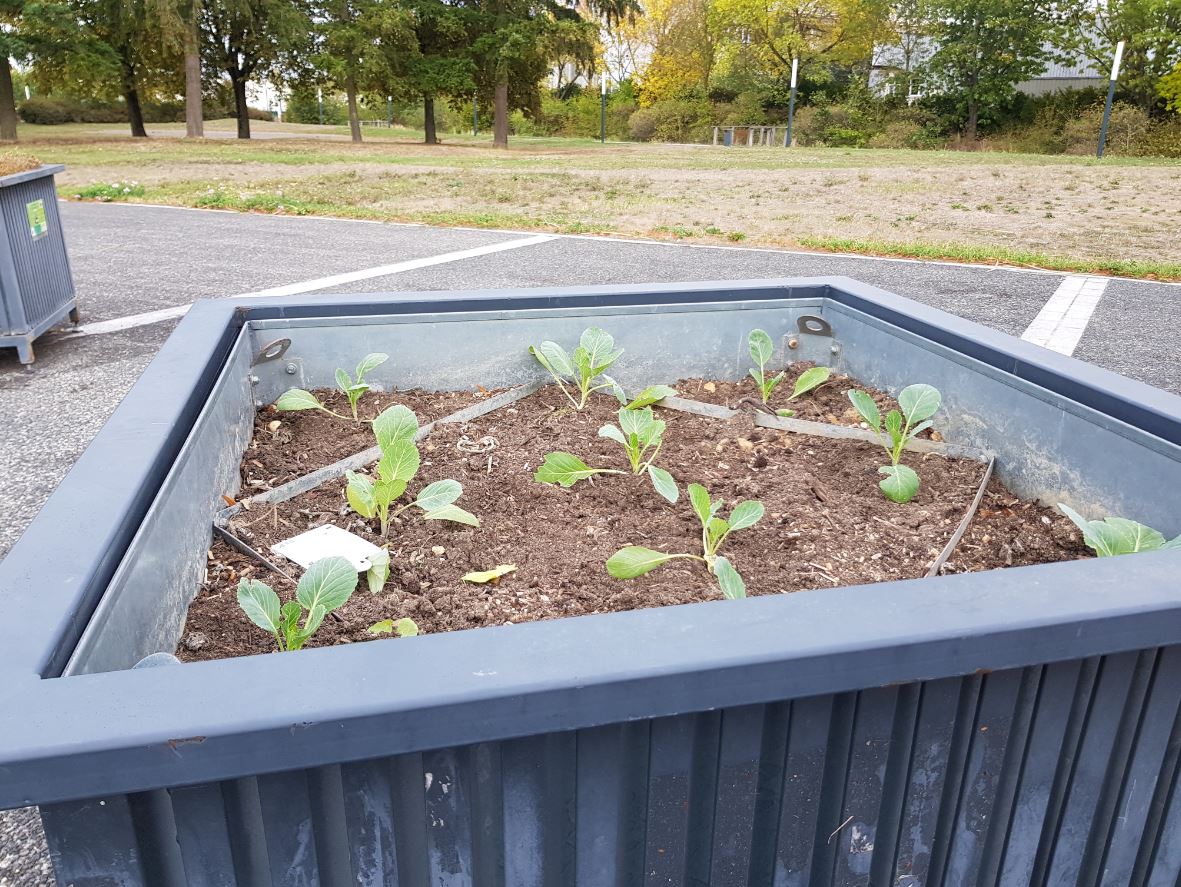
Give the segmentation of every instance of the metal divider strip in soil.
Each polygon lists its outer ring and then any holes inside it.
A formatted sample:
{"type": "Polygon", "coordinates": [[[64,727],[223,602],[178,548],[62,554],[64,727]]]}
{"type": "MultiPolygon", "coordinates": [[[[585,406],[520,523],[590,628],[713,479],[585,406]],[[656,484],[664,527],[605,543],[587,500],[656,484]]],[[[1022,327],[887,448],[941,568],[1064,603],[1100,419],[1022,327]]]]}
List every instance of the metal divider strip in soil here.
{"type": "Polygon", "coordinates": [[[973,500],[964,516],[945,546],[939,554],[926,574],[927,578],[937,576],[950,558],[959,542],[967,531],[981,504],[994,470],[995,464],[995,457],[989,457],[983,476],[973,500]]]}
{"type": "MultiPolygon", "coordinates": [[[[834,439],[857,440],[876,444],[881,442],[871,430],[770,415],[759,412],[748,414],[719,405],[669,396],[657,402],[657,406],[710,418],[729,420],[741,415],[753,415],[754,424],[760,427],[834,439]]],[[[983,463],[989,461],[990,455],[972,448],[925,439],[913,439],[904,446],[905,450],[971,459],[983,463]]]]}
{"type": "MultiPolygon", "coordinates": [[[[242,500],[218,512],[215,516],[215,525],[225,528],[230,518],[257,505],[265,505],[285,501],[343,475],[348,471],[355,471],[380,458],[382,450],[376,445],[363,451],[336,462],[274,488],[242,500]]],[[[467,422],[523,399],[546,385],[548,381],[540,381],[512,389],[438,419],[420,427],[414,439],[416,443],[426,438],[437,425],[467,422]]]]}

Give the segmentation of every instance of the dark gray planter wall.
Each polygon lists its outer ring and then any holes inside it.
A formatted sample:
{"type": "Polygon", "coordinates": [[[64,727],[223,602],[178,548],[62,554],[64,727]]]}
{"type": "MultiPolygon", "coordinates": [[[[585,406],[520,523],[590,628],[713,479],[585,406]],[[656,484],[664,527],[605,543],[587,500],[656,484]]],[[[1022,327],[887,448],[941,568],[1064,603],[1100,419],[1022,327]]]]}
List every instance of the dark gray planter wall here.
{"type": "Polygon", "coordinates": [[[32,341],[44,332],[68,319],[77,320],[73,283],[58,210],[53,176],[65,167],[58,165],[0,177],[0,347],[16,347],[22,363],[32,363],[32,341]],[[28,209],[30,204],[38,205],[44,216],[44,229],[33,230],[28,209]]]}
{"type": "Polygon", "coordinates": [[[773,885],[1174,884],[1181,864],[1177,844],[1181,807],[1169,790],[1175,778],[1181,648],[1172,648],[668,717],[401,755],[42,809],[61,879],[84,884],[93,872],[132,885],[479,885],[483,887],[613,887],[648,884],[773,885]],[[93,860],[97,833],[103,847],[139,847],[140,860],[110,852],[93,860]]]}
{"type": "MultiPolygon", "coordinates": [[[[1096,419],[1085,431],[1124,461],[1092,467],[1088,452],[1062,439],[1066,463],[1104,495],[1143,463],[1161,482],[1147,502],[1164,530],[1177,527],[1174,497],[1181,400],[846,279],[509,293],[349,297],[333,303],[263,300],[197,305],[0,568],[0,694],[11,717],[0,732],[0,807],[39,802],[64,884],[462,885],[579,884],[1167,884],[1181,875],[1181,801],[1174,790],[1181,752],[1180,551],[598,616],[155,669],[55,676],[74,653],[76,671],[110,668],[177,632],[176,602],[195,589],[184,570],[121,555],[135,545],[185,558],[204,543],[182,526],[153,529],[156,492],[207,483],[204,522],[216,511],[245,437],[252,395],[267,401],[295,380],[328,385],[334,364],[319,345],[388,351],[405,372],[416,347],[435,350],[455,332],[467,332],[473,379],[462,368],[441,386],[522,382],[536,372],[517,350],[542,328],[504,309],[556,310],[545,337],[571,337],[597,316],[659,375],[706,354],[735,377],[746,368],[742,337],[755,319],[778,336],[797,310],[822,311],[837,329],[836,364],[895,388],[921,367],[939,387],[978,386],[979,393],[953,401],[964,409],[1096,419]],[[286,359],[245,367],[259,346],[285,334],[294,340],[286,359]],[[679,331],[661,350],[644,352],[662,322],[679,331]],[[691,343],[693,318],[710,320],[706,346],[691,343]],[[474,327],[464,312],[496,312],[474,327]],[[426,327],[397,323],[435,313],[426,327]]],[[[990,441],[1019,465],[1023,449],[1001,434],[990,441]]],[[[805,342],[812,359],[832,343],[805,342]]]]}

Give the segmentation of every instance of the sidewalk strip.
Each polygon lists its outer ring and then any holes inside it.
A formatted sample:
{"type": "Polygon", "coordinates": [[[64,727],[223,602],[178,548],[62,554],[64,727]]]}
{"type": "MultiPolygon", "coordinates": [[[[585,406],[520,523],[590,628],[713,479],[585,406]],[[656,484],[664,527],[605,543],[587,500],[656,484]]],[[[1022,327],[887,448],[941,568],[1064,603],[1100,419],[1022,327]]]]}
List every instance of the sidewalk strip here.
{"type": "Polygon", "coordinates": [[[1108,285],[1109,278],[1080,275],[1067,276],[1023,334],[1022,339],[1068,356],[1073,354],[1092,316],[1108,285]]]}

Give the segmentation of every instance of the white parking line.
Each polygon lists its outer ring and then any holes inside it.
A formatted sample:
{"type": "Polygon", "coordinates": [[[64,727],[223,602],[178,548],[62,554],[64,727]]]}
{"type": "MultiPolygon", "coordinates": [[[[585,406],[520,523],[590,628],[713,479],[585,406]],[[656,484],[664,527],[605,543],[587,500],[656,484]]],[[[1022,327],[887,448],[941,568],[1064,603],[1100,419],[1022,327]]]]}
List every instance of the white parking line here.
{"type": "Polygon", "coordinates": [[[1022,339],[1069,356],[1074,352],[1108,284],[1108,278],[1072,275],[1066,277],[1024,333],[1022,339]]]}
{"type": "MultiPolygon", "coordinates": [[[[543,234],[381,266],[239,294],[233,298],[257,298],[290,295],[326,289],[362,280],[392,275],[418,269],[542,243],[555,239],[554,235],[543,234]]],[[[63,335],[91,335],[115,332],[183,316],[192,305],[182,305],[109,320],[81,325],[63,335]]]]}

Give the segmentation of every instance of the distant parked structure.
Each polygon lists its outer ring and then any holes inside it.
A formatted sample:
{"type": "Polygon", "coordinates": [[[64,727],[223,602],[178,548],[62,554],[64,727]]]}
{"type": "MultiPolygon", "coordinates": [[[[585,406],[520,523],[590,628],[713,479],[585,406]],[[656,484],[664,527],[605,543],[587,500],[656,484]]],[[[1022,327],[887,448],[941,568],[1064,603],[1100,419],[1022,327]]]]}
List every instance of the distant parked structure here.
{"type": "MultiPolygon", "coordinates": [[[[926,95],[919,71],[932,52],[932,42],[926,38],[904,38],[900,43],[879,45],[874,48],[869,84],[878,94],[888,95],[902,89],[905,83],[907,102],[913,103],[926,95]]],[[[1106,88],[1106,74],[1099,71],[1090,60],[1079,58],[1068,64],[1050,62],[1043,73],[1037,77],[1018,83],[1015,89],[1028,95],[1037,96],[1062,91],[1092,88],[1106,88]]]]}

